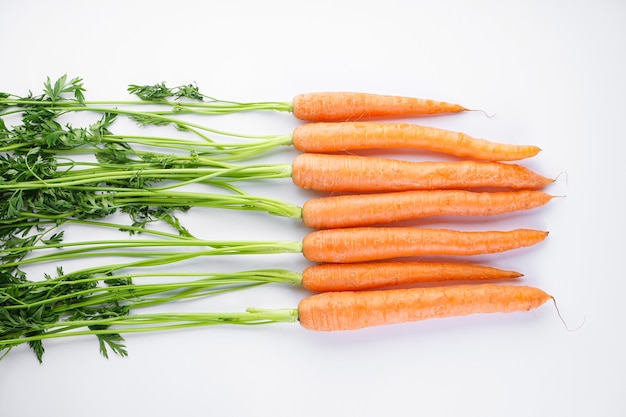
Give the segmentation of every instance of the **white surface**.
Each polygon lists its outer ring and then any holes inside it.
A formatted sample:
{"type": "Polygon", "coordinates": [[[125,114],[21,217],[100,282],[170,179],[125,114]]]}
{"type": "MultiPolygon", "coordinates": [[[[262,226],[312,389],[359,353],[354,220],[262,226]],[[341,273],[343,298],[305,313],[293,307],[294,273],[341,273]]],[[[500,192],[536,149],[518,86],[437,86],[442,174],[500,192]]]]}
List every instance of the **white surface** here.
{"type": "MultiPolygon", "coordinates": [[[[404,415],[451,416],[619,416],[626,410],[623,392],[626,381],[623,299],[626,284],[620,264],[624,249],[623,182],[626,4],[620,1],[540,1],[518,2],[478,1],[328,1],[306,2],[268,1],[36,1],[4,2],[0,19],[0,91],[38,93],[43,79],[64,74],[84,77],[90,98],[124,98],[128,83],[195,82],[206,92],[220,98],[244,101],[289,100],[300,91],[345,90],[420,96],[457,102],[497,114],[490,119],[480,113],[425,119],[418,122],[464,131],[486,139],[539,145],[544,151],[526,165],[552,176],[564,173],[549,191],[567,196],[531,213],[490,220],[489,227],[527,226],[549,229],[548,240],[533,249],[481,259],[488,263],[524,272],[524,283],[538,285],[555,296],[565,320],[579,331],[566,331],[550,303],[529,314],[479,316],[395,326],[338,334],[309,333],[295,324],[245,328],[224,327],[126,338],[130,357],[101,359],[95,338],[49,343],[42,366],[26,348],[16,349],[0,363],[0,416],[110,416],[114,415],[189,416],[400,416],[404,415]]],[[[306,231],[294,221],[240,213],[194,211],[188,219],[208,236],[250,239],[301,239],[306,231]]],[[[293,288],[269,287],[205,301],[206,310],[244,306],[293,307],[304,293],[293,288]]],[[[251,133],[286,133],[297,124],[290,115],[269,113],[211,119],[206,124],[251,133]]],[[[270,265],[300,270],[306,263],[297,255],[219,261],[241,269],[270,265]]],[[[253,188],[258,193],[302,204],[309,196],[285,180],[253,188]]],[[[272,161],[290,161],[292,151],[274,153],[272,161]]],[[[484,224],[444,223],[448,226],[483,228],[484,224]]]]}

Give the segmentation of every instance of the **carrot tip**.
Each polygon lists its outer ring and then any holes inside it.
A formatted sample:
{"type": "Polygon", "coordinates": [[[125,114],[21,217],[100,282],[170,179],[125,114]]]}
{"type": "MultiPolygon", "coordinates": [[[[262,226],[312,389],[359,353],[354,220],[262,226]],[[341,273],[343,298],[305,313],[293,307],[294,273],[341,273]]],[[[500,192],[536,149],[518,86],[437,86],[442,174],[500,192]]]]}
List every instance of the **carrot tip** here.
{"type": "Polygon", "coordinates": [[[568,185],[568,173],[566,172],[560,172],[555,178],[553,181],[554,182],[559,178],[562,176],[566,177],[565,178],[565,184],[568,185]]]}
{"type": "Polygon", "coordinates": [[[498,113],[494,113],[490,114],[486,111],[482,109],[474,109],[464,108],[463,106],[463,111],[479,112],[483,113],[486,117],[491,118],[495,117],[497,114],[498,113]]]}
{"type": "Polygon", "coordinates": [[[550,295],[550,299],[552,299],[556,312],[560,320],[566,329],[568,331],[572,332],[577,331],[583,327],[585,323],[586,319],[586,317],[584,317],[582,323],[576,327],[575,328],[571,328],[567,323],[564,318],[560,310],[556,300],[555,297],[550,295]]]}

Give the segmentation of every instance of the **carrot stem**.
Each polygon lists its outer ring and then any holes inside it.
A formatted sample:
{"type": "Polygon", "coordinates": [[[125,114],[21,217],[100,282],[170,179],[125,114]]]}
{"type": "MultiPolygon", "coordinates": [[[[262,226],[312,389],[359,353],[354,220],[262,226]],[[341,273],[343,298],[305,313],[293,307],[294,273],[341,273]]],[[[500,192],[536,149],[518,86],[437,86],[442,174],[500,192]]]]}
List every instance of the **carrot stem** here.
{"type": "Polygon", "coordinates": [[[28,252],[40,250],[65,248],[64,250],[11,262],[4,262],[1,269],[8,269],[18,267],[23,265],[80,258],[105,257],[119,256],[137,258],[137,257],[146,258],[143,262],[153,266],[167,264],[183,260],[206,256],[261,254],[302,253],[302,243],[295,241],[212,241],[187,238],[172,240],[152,240],[144,239],[85,241],[78,242],[56,243],[46,245],[26,246],[18,248],[3,249],[0,254],[18,255],[22,252],[28,252]],[[195,248],[201,248],[195,251],[183,251],[173,248],[195,248]],[[140,251],[146,248],[161,248],[161,250],[140,251]]]}
{"type": "Polygon", "coordinates": [[[224,324],[239,325],[254,325],[290,322],[298,322],[298,310],[293,308],[277,309],[265,309],[251,308],[243,312],[201,313],[162,313],[146,314],[87,320],[77,320],[70,323],[64,321],[46,324],[42,329],[43,333],[34,335],[0,340],[0,355],[3,351],[5,356],[11,348],[21,344],[50,339],[91,335],[114,335],[134,333],[142,333],[162,331],[169,331],[224,324]],[[97,328],[101,326],[106,328],[97,328]]]}

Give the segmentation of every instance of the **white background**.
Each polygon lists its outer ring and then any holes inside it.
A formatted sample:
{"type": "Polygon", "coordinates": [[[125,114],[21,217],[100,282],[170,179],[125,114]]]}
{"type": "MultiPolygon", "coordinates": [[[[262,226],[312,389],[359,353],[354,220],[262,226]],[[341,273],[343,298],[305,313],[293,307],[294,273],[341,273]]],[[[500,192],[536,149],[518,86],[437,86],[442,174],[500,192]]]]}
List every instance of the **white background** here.
{"type": "MultiPolygon", "coordinates": [[[[172,85],[194,81],[209,95],[238,101],[289,100],[299,92],[345,90],[428,97],[455,102],[496,115],[490,118],[479,112],[419,120],[424,124],[459,130],[494,141],[537,144],[544,150],[526,165],[559,180],[547,191],[566,196],[532,212],[477,223],[449,220],[437,224],[462,228],[538,227],[552,232],[546,241],[532,249],[472,260],[524,272],[523,282],[543,288],[555,296],[565,321],[576,331],[567,331],[550,303],[531,313],[465,317],[335,334],[310,333],[294,324],[246,328],[224,327],[126,338],[130,357],[101,359],[95,338],[49,343],[41,366],[26,347],[15,349],[0,364],[0,416],[109,416],[113,415],[266,416],[453,416],[613,416],[624,415],[626,378],[623,294],[626,288],[622,264],[624,227],[623,206],[624,98],[626,94],[626,3],[619,1],[341,1],[292,2],[284,1],[32,1],[24,0],[0,5],[0,91],[39,93],[45,76],[83,76],[91,99],[126,98],[125,85],[166,81],[172,85]]],[[[261,215],[197,210],[188,215],[192,229],[202,236],[229,239],[301,239],[307,231],[295,221],[261,215]]],[[[246,306],[293,307],[305,293],[299,289],[271,286],[204,301],[201,307],[209,311],[246,306]]],[[[298,124],[290,114],[265,113],[206,119],[207,125],[249,133],[285,133],[298,124]]],[[[270,266],[301,270],[306,264],[299,255],[204,261],[198,268],[236,267],[240,269],[270,266]]],[[[254,192],[301,204],[312,195],[283,180],[255,185],[254,192]]],[[[274,153],[268,160],[287,162],[296,154],[288,150],[274,153]]]]}

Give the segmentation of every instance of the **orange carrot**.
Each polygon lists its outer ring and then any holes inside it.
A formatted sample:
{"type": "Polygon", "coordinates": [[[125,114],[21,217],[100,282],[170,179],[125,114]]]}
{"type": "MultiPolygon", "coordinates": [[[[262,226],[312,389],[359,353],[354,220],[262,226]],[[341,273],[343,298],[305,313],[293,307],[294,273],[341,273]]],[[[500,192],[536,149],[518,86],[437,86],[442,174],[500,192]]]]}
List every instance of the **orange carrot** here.
{"type": "Polygon", "coordinates": [[[404,117],[449,113],[456,113],[468,110],[461,105],[419,98],[373,94],[353,92],[322,92],[318,93],[310,93],[297,95],[292,102],[292,111],[294,116],[301,120],[316,122],[337,122],[362,119],[404,117]]]}
{"type": "Polygon", "coordinates": [[[319,230],[308,234],[303,241],[303,254],[310,261],[326,263],[349,263],[405,257],[435,255],[466,256],[500,252],[533,245],[545,239],[549,232],[529,229],[519,229],[508,231],[490,231],[472,232],[443,229],[403,227],[359,227],[353,228],[319,230]]]}
{"type": "Polygon", "coordinates": [[[522,277],[520,273],[487,266],[457,263],[433,262],[368,262],[364,263],[344,264],[321,264],[308,267],[302,272],[302,285],[308,290],[318,292],[362,290],[420,283],[451,281],[468,281],[512,279],[522,277]]]}
{"type": "Polygon", "coordinates": [[[309,227],[320,229],[361,226],[388,223],[431,216],[488,216],[535,208],[546,204],[554,197],[541,191],[531,190],[493,192],[477,192],[458,190],[419,190],[375,194],[343,195],[315,198],[304,203],[302,213],[303,222],[309,227]]]}
{"type": "Polygon", "coordinates": [[[317,153],[327,153],[358,150],[375,149],[410,148],[427,150],[473,159],[496,161],[509,161],[518,160],[535,156],[541,149],[535,146],[496,143],[481,139],[474,138],[464,133],[445,130],[431,127],[400,123],[352,122],[343,123],[310,123],[299,126],[294,130],[292,139],[294,147],[302,152],[317,153]]]}
{"type": "Polygon", "coordinates": [[[538,288],[526,286],[483,284],[391,290],[331,292],[314,295],[301,300],[298,306],[299,323],[308,330],[327,331],[351,330],[374,326],[411,322],[434,318],[440,318],[482,313],[508,313],[520,311],[527,311],[537,308],[553,297],[538,288]]]}
{"type": "Polygon", "coordinates": [[[292,180],[298,187],[323,191],[348,192],[395,191],[428,189],[462,189],[484,187],[495,187],[519,189],[537,189],[543,187],[555,181],[520,165],[493,162],[471,161],[437,162],[419,162],[395,160],[377,157],[369,157],[350,155],[305,154],[297,155],[292,164],[292,180]]]}

